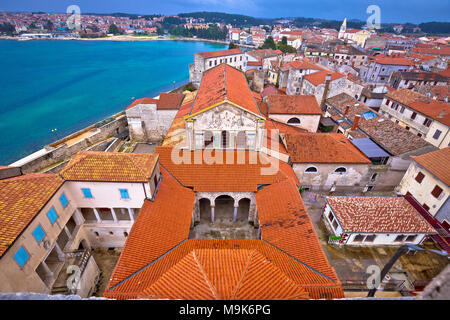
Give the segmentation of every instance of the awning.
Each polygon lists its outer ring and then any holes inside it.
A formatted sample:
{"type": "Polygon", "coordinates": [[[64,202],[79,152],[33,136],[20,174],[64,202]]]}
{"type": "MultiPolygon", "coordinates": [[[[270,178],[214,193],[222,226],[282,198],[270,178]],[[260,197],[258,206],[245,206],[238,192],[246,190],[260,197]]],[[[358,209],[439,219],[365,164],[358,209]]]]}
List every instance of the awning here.
{"type": "Polygon", "coordinates": [[[372,139],[366,138],[356,138],[358,139],[353,139],[349,141],[364,154],[369,158],[376,158],[389,157],[389,154],[387,153],[371,140],[372,139]]]}

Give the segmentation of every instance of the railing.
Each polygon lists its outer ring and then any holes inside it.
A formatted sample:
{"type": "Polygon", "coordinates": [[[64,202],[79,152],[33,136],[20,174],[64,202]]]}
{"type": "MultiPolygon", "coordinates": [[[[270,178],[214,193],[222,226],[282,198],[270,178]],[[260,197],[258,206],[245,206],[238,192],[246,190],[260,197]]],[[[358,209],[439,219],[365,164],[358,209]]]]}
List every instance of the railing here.
{"type": "MultiPolygon", "coordinates": [[[[367,285],[367,280],[343,280],[341,281],[343,289],[349,291],[368,291],[369,289],[367,285]]],[[[389,280],[391,281],[381,283],[379,289],[385,291],[401,291],[405,289],[405,280],[389,280]]]]}
{"type": "MultiPolygon", "coordinates": [[[[79,276],[80,281],[84,272],[91,256],[90,250],[74,250],[76,251],[65,252],[66,261],[70,259],[74,259],[72,264],[78,266],[80,271],[79,276]]],[[[52,289],[52,294],[56,294],[73,295],[77,294],[77,288],[72,289],[67,287],[67,284],[62,286],[54,287],[52,289]]]]}

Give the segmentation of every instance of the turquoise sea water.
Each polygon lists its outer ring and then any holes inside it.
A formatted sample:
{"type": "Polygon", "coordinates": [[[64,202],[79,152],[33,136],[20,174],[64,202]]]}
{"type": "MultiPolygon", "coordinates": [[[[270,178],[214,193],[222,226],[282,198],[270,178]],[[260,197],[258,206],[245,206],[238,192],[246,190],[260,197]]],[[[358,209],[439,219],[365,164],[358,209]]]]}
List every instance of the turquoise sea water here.
{"type": "Polygon", "coordinates": [[[188,81],[188,65],[193,62],[193,53],[223,49],[224,45],[199,42],[175,41],[146,41],[124,42],[102,41],[16,41],[2,40],[0,46],[0,165],[7,165],[27,155],[40,149],[45,145],[55,141],[58,137],[50,131],[56,127],[59,138],[81,129],[109,116],[121,111],[135,99],[145,97],[153,97],[188,81]]]}

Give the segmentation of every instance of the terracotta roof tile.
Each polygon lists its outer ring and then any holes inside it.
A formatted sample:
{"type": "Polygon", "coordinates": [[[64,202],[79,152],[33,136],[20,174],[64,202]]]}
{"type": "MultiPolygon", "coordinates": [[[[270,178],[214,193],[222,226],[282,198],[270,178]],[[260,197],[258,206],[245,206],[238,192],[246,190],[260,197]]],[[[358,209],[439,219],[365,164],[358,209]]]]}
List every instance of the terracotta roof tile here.
{"type": "Polygon", "coordinates": [[[237,48],[233,49],[231,49],[214,51],[197,53],[200,56],[206,59],[208,58],[212,58],[226,56],[240,54],[244,53],[239,49],[237,48]]]}
{"type": "Polygon", "coordinates": [[[182,101],[183,103],[184,94],[178,93],[161,93],[159,99],[159,101],[157,105],[157,109],[160,110],[174,110],[174,109],[178,110],[180,108],[182,101]]]}
{"type": "Polygon", "coordinates": [[[158,161],[158,156],[153,154],[121,153],[107,152],[79,151],[61,171],[60,174],[65,180],[84,181],[106,181],[129,182],[147,182],[151,177],[154,169],[158,161]]]}
{"type": "Polygon", "coordinates": [[[136,99],[133,103],[129,105],[126,109],[127,110],[134,107],[135,106],[139,104],[157,104],[159,100],[158,99],[146,98],[142,98],[140,99],[136,99]]]}
{"type": "Polygon", "coordinates": [[[372,162],[360,152],[349,140],[339,133],[297,133],[295,134],[289,133],[285,135],[288,153],[290,154],[290,161],[294,163],[351,163],[368,164],[372,162]]]}
{"type": "Polygon", "coordinates": [[[2,256],[5,252],[45,205],[60,187],[64,181],[60,177],[55,174],[34,174],[34,173],[7,179],[0,180],[0,256],[2,256]]]}
{"type": "Polygon", "coordinates": [[[430,172],[440,180],[450,186],[450,166],[448,165],[450,162],[450,147],[446,147],[446,148],[438,150],[418,156],[412,156],[412,158],[423,167],[430,172]]]}
{"type": "Polygon", "coordinates": [[[335,197],[326,197],[327,202],[330,206],[344,232],[355,233],[437,233],[404,197],[341,197],[337,196],[335,197]]]}
{"type": "Polygon", "coordinates": [[[314,95],[268,95],[268,110],[269,114],[298,114],[319,115],[323,114],[321,110],[314,95]]]}
{"type": "Polygon", "coordinates": [[[326,78],[327,74],[331,74],[331,81],[332,81],[345,77],[345,75],[337,72],[333,72],[324,70],[322,71],[317,72],[304,76],[303,78],[311,83],[315,86],[317,86],[325,83],[326,78]]]}

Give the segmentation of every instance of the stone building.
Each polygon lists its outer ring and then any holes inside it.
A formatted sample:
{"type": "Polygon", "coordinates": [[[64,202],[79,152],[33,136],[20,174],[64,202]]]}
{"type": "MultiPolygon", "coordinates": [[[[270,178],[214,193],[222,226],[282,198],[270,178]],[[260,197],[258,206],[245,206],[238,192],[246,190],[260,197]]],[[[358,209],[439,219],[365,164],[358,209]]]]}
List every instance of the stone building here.
{"type": "Polygon", "coordinates": [[[383,83],[388,83],[391,76],[394,72],[405,71],[411,70],[414,66],[414,61],[406,58],[394,56],[387,56],[381,54],[371,58],[367,66],[361,66],[359,75],[363,80],[372,84],[383,83]]]}
{"type": "Polygon", "coordinates": [[[161,93],[158,99],[153,99],[145,98],[134,101],[125,111],[128,124],[130,137],[135,140],[146,141],[161,141],[165,136],[172,123],[175,116],[183,100],[184,95],[176,93],[161,93]]]}
{"type": "Polygon", "coordinates": [[[319,66],[311,63],[306,59],[301,60],[295,60],[291,62],[286,63],[280,67],[279,82],[279,88],[286,88],[286,92],[288,95],[301,94],[301,88],[303,77],[310,74],[315,73],[323,69],[319,66]]]}
{"type": "Polygon", "coordinates": [[[244,54],[241,50],[236,48],[236,49],[221,50],[217,51],[206,52],[196,53],[194,56],[194,64],[189,64],[189,80],[193,85],[194,87],[198,88],[199,86],[204,72],[223,63],[228,64],[241,70],[245,70],[245,64],[246,60],[244,54]]]}

